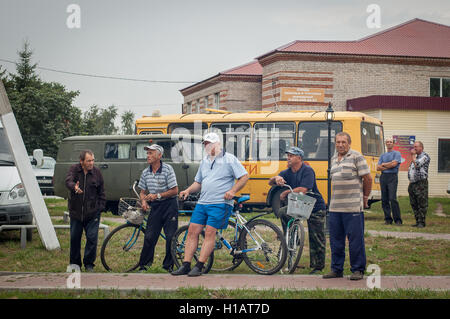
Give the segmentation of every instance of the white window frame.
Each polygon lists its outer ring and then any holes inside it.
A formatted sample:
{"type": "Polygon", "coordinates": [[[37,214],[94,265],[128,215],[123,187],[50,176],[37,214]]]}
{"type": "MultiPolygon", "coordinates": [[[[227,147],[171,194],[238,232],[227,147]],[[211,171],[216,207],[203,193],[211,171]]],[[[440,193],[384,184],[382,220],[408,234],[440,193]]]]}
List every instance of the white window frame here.
{"type": "Polygon", "coordinates": [[[220,105],[220,92],[216,93],[214,95],[214,105],[216,109],[219,109],[220,105]]]}
{"type": "Polygon", "coordinates": [[[443,97],[443,79],[446,79],[450,81],[450,77],[430,77],[429,82],[429,95],[431,98],[431,79],[439,79],[439,97],[443,97]]]}

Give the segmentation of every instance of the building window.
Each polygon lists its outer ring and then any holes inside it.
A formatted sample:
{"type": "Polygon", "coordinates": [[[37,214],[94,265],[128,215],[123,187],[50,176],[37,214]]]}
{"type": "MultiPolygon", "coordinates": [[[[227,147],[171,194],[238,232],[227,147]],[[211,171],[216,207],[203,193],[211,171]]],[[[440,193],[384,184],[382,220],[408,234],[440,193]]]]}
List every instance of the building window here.
{"type": "Polygon", "coordinates": [[[438,172],[446,173],[450,173],[450,139],[439,139],[438,142],[438,172]]]}
{"type": "Polygon", "coordinates": [[[430,96],[433,97],[450,97],[450,78],[430,78],[430,96]]]}
{"type": "Polygon", "coordinates": [[[208,108],[208,97],[207,95],[204,99],[204,108],[208,108]]]}
{"type": "Polygon", "coordinates": [[[187,104],[186,113],[188,114],[192,113],[192,106],[191,102],[188,102],[187,104]]]}
{"type": "Polygon", "coordinates": [[[199,99],[198,98],[196,106],[194,110],[195,113],[199,113],[201,100],[199,99]]]}
{"type": "Polygon", "coordinates": [[[220,99],[220,92],[216,93],[215,92],[214,99],[214,105],[216,109],[219,109],[220,99]]]}

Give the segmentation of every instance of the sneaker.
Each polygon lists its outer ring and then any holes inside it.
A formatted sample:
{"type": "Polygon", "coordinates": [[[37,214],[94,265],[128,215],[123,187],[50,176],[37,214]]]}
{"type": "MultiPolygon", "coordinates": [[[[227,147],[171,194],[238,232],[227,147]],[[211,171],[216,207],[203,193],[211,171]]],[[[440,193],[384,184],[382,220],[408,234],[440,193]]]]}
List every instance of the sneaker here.
{"type": "Polygon", "coordinates": [[[401,226],[402,225],[402,221],[399,220],[395,222],[395,224],[401,226]]]}
{"type": "Polygon", "coordinates": [[[187,275],[191,270],[190,266],[184,265],[183,265],[175,271],[172,271],[171,274],[172,275],[176,276],[181,275],[187,275]]]}
{"type": "Polygon", "coordinates": [[[196,267],[193,267],[191,271],[188,274],[189,277],[194,277],[203,275],[202,274],[202,268],[201,270],[198,266],[194,266],[196,267]]]}
{"type": "Polygon", "coordinates": [[[343,276],[343,273],[336,273],[333,271],[331,271],[331,272],[322,276],[323,279],[340,278],[344,277],[343,276]]]}
{"type": "Polygon", "coordinates": [[[392,221],[385,221],[384,224],[387,225],[392,225],[392,221]]]}
{"type": "Polygon", "coordinates": [[[356,272],[353,272],[349,279],[352,280],[362,280],[364,276],[363,272],[359,271],[354,271],[356,272]]]}
{"type": "Polygon", "coordinates": [[[417,228],[424,228],[425,226],[425,224],[423,223],[419,223],[417,226],[417,228]]]}

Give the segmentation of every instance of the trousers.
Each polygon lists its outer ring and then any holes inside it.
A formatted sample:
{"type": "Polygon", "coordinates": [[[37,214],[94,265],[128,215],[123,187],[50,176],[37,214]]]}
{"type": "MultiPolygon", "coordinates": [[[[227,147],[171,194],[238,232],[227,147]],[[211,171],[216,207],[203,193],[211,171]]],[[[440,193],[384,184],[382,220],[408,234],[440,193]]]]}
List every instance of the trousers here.
{"type": "Polygon", "coordinates": [[[398,173],[382,173],[380,179],[382,206],[386,222],[392,223],[392,221],[402,223],[400,208],[397,199],[398,173]]]}
{"type": "Polygon", "coordinates": [[[100,219],[100,212],[95,217],[88,220],[81,221],[74,218],[70,218],[70,264],[76,264],[81,267],[82,266],[81,259],[81,240],[84,229],[86,236],[86,241],[84,253],[83,263],[85,266],[90,266],[94,267],[96,265],[94,263],[96,258],[98,238],[98,234],[100,219]]]}
{"type": "Polygon", "coordinates": [[[166,238],[165,257],[163,261],[163,268],[168,269],[172,267],[174,263],[171,253],[171,241],[178,227],[178,206],[176,198],[172,198],[161,202],[155,202],[151,203],[151,211],[147,221],[147,226],[144,238],[144,244],[141,253],[139,263],[140,268],[151,265],[153,263],[155,248],[162,229],[163,229],[166,238]]]}
{"type": "Polygon", "coordinates": [[[417,223],[421,223],[425,224],[425,222],[428,206],[428,180],[421,180],[413,183],[409,183],[408,190],[410,200],[410,204],[414,213],[415,218],[417,223]]]}
{"type": "Polygon", "coordinates": [[[364,272],[366,267],[366,258],[364,236],[364,212],[355,213],[329,212],[329,230],[331,254],[331,270],[337,273],[342,273],[345,260],[345,250],[346,238],[348,238],[349,244],[350,267],[351,272],[359,271],[364,272]]]}

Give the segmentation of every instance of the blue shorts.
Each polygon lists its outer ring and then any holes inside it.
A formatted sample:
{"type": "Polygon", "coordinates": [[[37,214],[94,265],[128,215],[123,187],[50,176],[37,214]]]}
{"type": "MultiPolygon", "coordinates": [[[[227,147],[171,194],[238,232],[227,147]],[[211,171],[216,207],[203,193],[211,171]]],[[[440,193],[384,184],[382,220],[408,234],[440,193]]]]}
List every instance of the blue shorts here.
{"type": "Polygon", "coordinates": [[[189,222],[202,225],[208,225],[217,229],[223,229],[227,228],[228,224],[228,220],[232,213],[233,206],[224,203],[220,204],[197,204],[189,222]]]}

